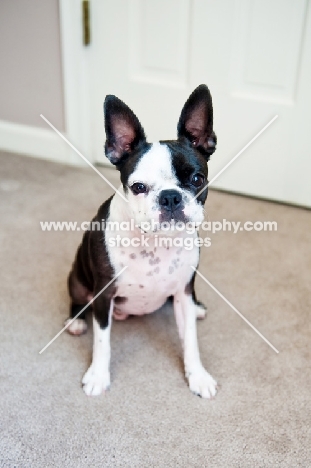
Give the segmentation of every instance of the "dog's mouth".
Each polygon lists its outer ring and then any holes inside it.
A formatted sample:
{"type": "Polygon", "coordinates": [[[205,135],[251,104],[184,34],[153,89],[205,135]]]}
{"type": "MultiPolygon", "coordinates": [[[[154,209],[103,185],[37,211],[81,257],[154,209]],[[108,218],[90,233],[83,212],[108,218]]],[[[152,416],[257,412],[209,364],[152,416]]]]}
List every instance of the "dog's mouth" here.
{"type": "Polygon", "coordinates": [[[136,225],[140,230],[140,232],[146,235],[150,235],[157,234],[162,235],[164,232],[168,235],[185,230],[185,225],[191,224],[200,225],[204,218],[204,213],[203,209],[195,204],[188,203],[187,200],[182,200],[176,208],[167,206],[162,206],[158,203],[154,203],[150,210],[143,213],[137,213],[136,221],[136,225]]]}
{"type": "Polygon", "coordinates": [[[159,210],[157,213],[157,217],[152,219],[139,222],[137,226],[143,234],[155,234],[164,231],[168,234],[172,231],[175,231],[175,227],[178,222],[178,226],[185,225],[189,222],[189,218],[184,214],[183,210],[177,210],[170,212],[166,210],[159,210]]]}
{"type": "Polygon", "coordinates": [[[159,216],[159,223],[161,224],[165,223],[178,222],[187,223],[188,219],[185,215],[183,209],[178,209],[171,211],[161,209],[159,216]]]}

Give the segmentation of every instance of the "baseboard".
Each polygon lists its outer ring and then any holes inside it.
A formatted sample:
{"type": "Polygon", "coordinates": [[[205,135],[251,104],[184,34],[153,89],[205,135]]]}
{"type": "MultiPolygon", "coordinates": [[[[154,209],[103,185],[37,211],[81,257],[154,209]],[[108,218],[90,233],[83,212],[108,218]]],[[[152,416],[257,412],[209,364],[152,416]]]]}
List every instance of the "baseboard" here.
{"type": "Polygon", "coordinates": [[[67,164],[74,164],[70,148],[54,131],[47,129],[4,121],[0,121],[0,150],[16,153],[67,164]]]}

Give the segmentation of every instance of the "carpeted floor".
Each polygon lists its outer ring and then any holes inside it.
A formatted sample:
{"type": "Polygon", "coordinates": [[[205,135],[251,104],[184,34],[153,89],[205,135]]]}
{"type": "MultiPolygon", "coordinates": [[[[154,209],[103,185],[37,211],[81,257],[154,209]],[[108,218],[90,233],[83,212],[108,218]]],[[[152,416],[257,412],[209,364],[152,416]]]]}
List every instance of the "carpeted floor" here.
{"type": "MultiPolygon", "coordinates": [[[[214,401],[203,400],[191,394],[183,378],[180,346],[172,311],[168,308],[152,315],[112,324],[112,389],[101,397],[87,398],[81,388],[81,378],[91,360],[92,331],[81,337],[73,337],[64,332],[41,356],[38,352],[62,327],[68,311],[66,280],[82,232],[41,232],[39,221],[81,221],[91,219],[100,204],[112,191],[92,170],[74,168],[4,153],[0,157],[0,184],[1,352],[0,447],[1,467],[203,467],[214,468],[242,467],[311,467],[311,338],[310,316],[311,302],[310,285],[311,253],[310,244],[311,214],[306,210],[210,191],[206,207],[211,220],[252,221],[277,220],[278,232],[224,232],[211,235],[212,246],[202,250],[200,270],[215,287],[280,351],[278,355],[212,290],[198,277],[196,283],[199,298],[209,306],[207,319],[198,323],[198,333],[203,363],[222,386],[214,401]]],[[[118,173],[106,168],[105,175],[117,185],[118,173]]]]}

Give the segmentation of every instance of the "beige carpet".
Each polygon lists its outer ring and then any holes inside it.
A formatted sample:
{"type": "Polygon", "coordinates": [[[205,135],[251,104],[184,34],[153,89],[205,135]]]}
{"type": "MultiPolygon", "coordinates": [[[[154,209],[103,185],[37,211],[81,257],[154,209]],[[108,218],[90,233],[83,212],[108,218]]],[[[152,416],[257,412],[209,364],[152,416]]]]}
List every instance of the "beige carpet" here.
{"type": "MultiPolygon", "coordinates": [[[[80,381],[91,359],[92,331],[79,338],[64,333],[40,356],[39,351],[61,329],[68,312],[66,278],[81,236],[79,232],[42,232],[38,221],[51,220],[89,221],[101,203],[112,191],[92,170],[74,168],[3,153],[0,157],[0,197],[1,337],[0,344],[1,364],[0,437],[1,467],[208,467],[223,468],[240,467],[311,467],[311,400],[310,279],[311,261],[310,244],[311,214],[305,210],[211,191],[206,205],[211,221],[226,219],[236,221],[274,220],[278,223],[278,232],[220,233],[212,235],[212,247],[203,249],[200,270],[262,333],[280,351],[278,355],[198,277],[197,284],[198,297],[209,306],[208,317],[197,325],[203,363],[222,386],[214,401],[203,400],[191,394],[183,378],[180,346],[172,311],[167,309],[148,316],[112,324],[112,386],[108,394],[88,399],[82,391],[80,381]]],[[[104,172],[112,182],[117,183],[118,173],[108,169],[104,172]]]]}

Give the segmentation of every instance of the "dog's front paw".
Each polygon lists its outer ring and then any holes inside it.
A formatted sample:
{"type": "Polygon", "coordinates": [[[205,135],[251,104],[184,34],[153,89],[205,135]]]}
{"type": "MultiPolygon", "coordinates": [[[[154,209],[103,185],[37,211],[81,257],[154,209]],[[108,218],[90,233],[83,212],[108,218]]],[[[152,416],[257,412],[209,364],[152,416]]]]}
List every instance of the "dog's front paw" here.
{"type": "Polygon", "coordinates": [[[110,372],[100,372],[91,365],[88,370],[85,374],[82,380],[83,388],[84,392],[89,396],[97,396],[110,387],[110,372]]]}
{"type": "Polygon", "coordinates": [[[217,383],[209,373],[202,367],[194,371],[188,373],[188,377],[189,387],[192,392],[200,397],[209,399],[215,396],[217,392],[217,383]]]}

